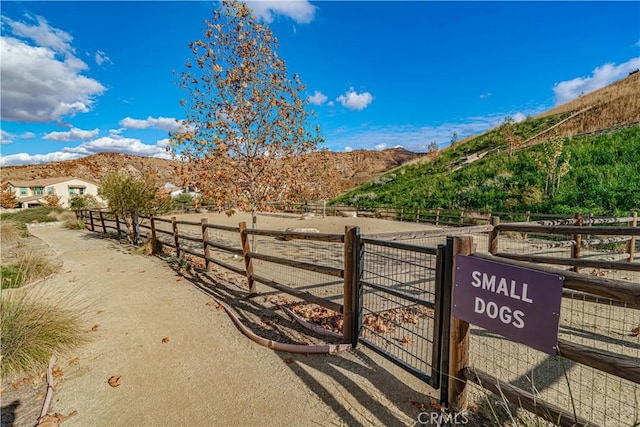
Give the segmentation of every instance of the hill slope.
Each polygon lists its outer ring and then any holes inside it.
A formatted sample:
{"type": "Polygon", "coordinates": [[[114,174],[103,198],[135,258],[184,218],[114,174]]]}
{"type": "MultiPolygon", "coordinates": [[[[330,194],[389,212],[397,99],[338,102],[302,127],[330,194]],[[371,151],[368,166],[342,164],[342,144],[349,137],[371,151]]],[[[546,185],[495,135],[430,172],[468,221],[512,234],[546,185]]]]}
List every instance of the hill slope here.
{"type": "MultiPolygon", "coordinates": [[[[179,184],[180,180],[173,168],[175,162],[163,159],[145,157],[116,153],[100,153],[90,156],[73,160],[34,165],[16,166],[9,166],[0,168],[0,174],[2,181],[13,180],[26,180],[64,176],[72,176],[96,182],[100,181],[107,173],[113,170],[125,170],[135,174],[146,172],[156,176],[159,183],[169,182],[179,184]]],[[[342,189],[352,188],[382,173],[416,158],[422,155],[399,148],[394,148],[381,151],[374,151],[358,150],[347,153],[329,153],[330,158],[341,172],[343,180],[342,189]]]]}
{"type": "Polygon", "coordinates": [[[596,213],[609,213],[640,208],[640,73],[636,73],[607,87],[520,123],[509,126],[501,126],[477,137],[470,138],[455,145],[386,174],[351,191],[336,200],[340,203],[357,203],[362,206],[408,206],[497,210],[570,213],[576,211],[588,211],[596,213]],[[568,155],[571,168],[561,179],[559,188],[552,194],[544,193],[546,175],[536,162],[542,158],[542,143],[554,135],[566,137],[564,153],[560,159],[568,155]],[[520,145],[507,143],[517,141],[520,145]]]}

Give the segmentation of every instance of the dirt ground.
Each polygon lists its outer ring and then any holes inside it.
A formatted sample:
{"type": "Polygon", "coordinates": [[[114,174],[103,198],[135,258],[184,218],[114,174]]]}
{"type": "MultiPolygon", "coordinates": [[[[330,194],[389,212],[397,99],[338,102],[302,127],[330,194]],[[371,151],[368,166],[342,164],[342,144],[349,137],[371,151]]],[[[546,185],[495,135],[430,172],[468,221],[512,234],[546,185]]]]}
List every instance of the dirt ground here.
{"type": "MultiPolygon", "coordinates": [[[[33,234],[48,244],[63,263],[60,273],[32,289],[53,300],[69,300],[86,314],[86,333],[90,340],[75,352],[59,358],[56,368],[60,370],[50,411],[65,415],[78,413],[64,422],[63,426],[203,426],[354,425],[370,426],[413,425],[419,412],[414,402],[429,402],[430,387],[364,348],[331,356],[279,353],[256,344],[241,334],[224,311],[218,309],[211,296],[172,269],[161,259],[132,253],[129,247],[85,231],[73,231],[54,226],[33,228],[33,234]],[[108,379],[117,375],[121,376],[118,387],[109,386],[108,379]]],[[[14,425],[34,425],[35,419],[23,424],[17,418],[14,425]]]]}

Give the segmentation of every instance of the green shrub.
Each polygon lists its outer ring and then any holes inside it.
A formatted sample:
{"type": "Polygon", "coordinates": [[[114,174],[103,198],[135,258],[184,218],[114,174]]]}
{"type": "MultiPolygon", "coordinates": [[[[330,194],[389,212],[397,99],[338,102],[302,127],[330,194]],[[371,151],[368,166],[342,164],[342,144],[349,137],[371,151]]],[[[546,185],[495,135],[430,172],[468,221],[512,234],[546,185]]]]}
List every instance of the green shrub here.
{"type": "Polygon", "coordinates": [[[2,266],[2,270],[1,287],[2,289],[19,287],[45,277],[55,272],[57,268],[49,258],[37,252],[25,252],[18,253],[17,260],[9,265],[2,266]]]}
{"type": "Polygon", "coordinates": [[[0,299],[1,346],[2,356],[0,364],[0,371],[2,375],[14,373],[27,374],[33,374],[45,368],[51,355],[66,353],[85,341],[85,335],[81,328],[81,315],[79,311],[71,308],[67,302],[43,302],[38,300],[37,295],[18,291],[2,292],[0,299]]]}
{"type": "Polygon", "coordinates": [[[24,273],[21,269],[16,266],[11,265],[7,266],[2,265],[0,268],[0,273],[1,289],[17,288],[24,284],[24,273]]]}

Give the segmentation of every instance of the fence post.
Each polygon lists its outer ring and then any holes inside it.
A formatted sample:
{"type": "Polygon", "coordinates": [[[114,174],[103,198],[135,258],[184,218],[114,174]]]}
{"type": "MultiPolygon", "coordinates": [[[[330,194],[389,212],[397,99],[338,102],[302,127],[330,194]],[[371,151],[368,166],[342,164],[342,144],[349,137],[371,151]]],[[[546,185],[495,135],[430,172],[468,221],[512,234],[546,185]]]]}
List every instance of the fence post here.
{"type": "Polygon", "coordinates": [[[499,246],[498,245],[498,241],[499,231],[497,227],[500,223],[500,217],[492,216],[489,220],[490,225],[494,228],[489,232],[488,239],[488,250],[490,254],[495,255],[498,251],[499,246]]]}
{"type": "Polygon", "coordinates": [[[251,251],[251,247],[248,236],[246,232],[246,222],[239,222],[239,229],[243,253],[245,269],[246,274],[248,282],[249,290],[250,294],[255,294],[256,290],[255,283],[253,279],[253,270],[252,261],[249,255],[251,251]]]}
{"type": "Polygon", "coordinates": [[[461,226],[462,225],[464,224],[464,210],[463,208],[460,212],[460,218],[459,222],[461,226]]]}
{"type": "MultiPolygon", "coordinates": [[[[530,211],[526,211],[525,216],[525,222],[530,222],[531,216],[531,215],[530,211]]],[[[525,232],[524,237],[525,240],[528,239],[528,233],[526,233],[525,232]]]]}
{"type": "Polygon", "coordinates": [[[140,236],[139,217],[139,213],[137,208],[134,208],[132,215],[133,230],[134,236],[134,240],[133,244],[137,246],[138,245],[139,245],[141,240],[140,236]]]}
{"type": "Polygon", "coordinates": [[[93,211],[91,210],[89,210],[90,225],[92,233],[93,232],[95,232],[95,230],[93,218],[93,211]]]}
{"type": "MultiPolygon", "coordinates": [[[[572,249],[572,258],[576,259],[580,258],[581,254],[581,242],[582,238],[581,234],[573,234],[572,239],[575,243],[572,249]]],[[[573,217],[576,221],[575,226],[582,227],[583,219],[581,213],[574,213],[573,217]]],[[[579,268],[577,265],[573,267],[573,272],[578,272],[579,268]]]]}
{"type": "Polygon", "coordinates": [[[208,244],[209,235],[208,220],[207,218],[201,218],[202,235],[204,252],[205,262],[205,268],[207,272],[212,270],[211,262],[210,264],[209,258],[211,258],[211,249],[208,244]]]}
{"type": "Polygon", "coordinates": [[[103,212],[101,209],[99,212],[99,216],[101,224],[103,230],[103,234],[106,234],[106,228],[104,219],[103,212]]]}
{"type": "MultiPolygon", "coordinates": [[[[450,380],[448,386],[448,399],[451,408],[466,408],[467,393],[466,384],[466,380],[462,373],[463,369],[469,365],[469,340],[470,336],[469,327],[469,323],[457,318],[451,317],[449,357],[449,373],[450,380]]],[[[456,267],[456,255],[471,255],[473,252],[473,240],[472,236],[467,235],[459,236],[449,237],[447,243],[453,245],[452,273],[451,289],[451,305],[453,302],[453,298],[456,267]]]]}
{"type": "Polygon", "coordinates": [[[180,255],[179,243],[178,230],[176,218],[174,215],[172,218],[171,216],[172,229],[175,247],[176,253],[176,257],[179,257],[180,255]]]}
{"type": "Polygon", "coordinates": [[[149,214],[149,223],[151,235],[151,237],[152,253],[155,254],[159,252],[162,252],[162,245],[157,239],[157,235],[155,225],[155,220],[153,214],[149,214]],[[159,248],[158,252],[156,252],[157,247],[158,248],[159,248]]]}
{"type": "Polygon", "coordinates": [[[420,213],[420,209],[418,208],[416,208],[415,217],[415,222],[418,223],[419,223],[420,213]]]}
{"type": "Polygon", "coordinates": [[[360,278],[362,266],[361,259],[360,229],[356,226],[345,226],[344,257],[343,320],[343,334],[345,342],[350,343],[355,348],[358,342],[359,328],[358,324],[360,305],[359,301],[360,297],[360,278]]]}
{"type": "Polygon", "coordinates": [[[116,212],[115,216],[116,226],[118,238],[119,240],[121,236],[120,220],[119,217],[116,212]]]}
{"type": "Polygon", "coordinates": [[[437,208],[436,211],[436,216],[435,225],[437,226],[439,224],[440,214],[441,209],[439,208],[437,208]]]}
{"type": "MultiPolygon", "coordinates": [[[[630,240],[628,241],[627,246],[627,251],[629,254],[628,262],[633,262],[634,260],[635,254],[635,250],[636,236],[632,236],[630,240]]],[[[632,212],[632,220],[627,224],[631,227],[637,227],[637,223],[638,215],[636,211],[632,212]]]]}

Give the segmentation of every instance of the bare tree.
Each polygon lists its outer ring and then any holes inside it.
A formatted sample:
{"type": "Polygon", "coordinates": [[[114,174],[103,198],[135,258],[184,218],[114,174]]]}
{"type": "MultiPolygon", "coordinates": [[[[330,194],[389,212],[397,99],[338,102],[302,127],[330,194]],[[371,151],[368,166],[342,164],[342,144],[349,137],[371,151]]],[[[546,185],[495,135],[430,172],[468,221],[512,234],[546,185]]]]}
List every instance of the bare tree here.
{"type": "Polygon", "coordinates": [[[313,113],[307,111],[308,99],[304,94],[305,88],[297,75],[288,76],[285,61],[277,55],[277,40],[267,26],[257,20],[246,4],[235,1],[224,0],[206,23],[203,38],[190,43],[193,58],[186,61],[186,70],[181,73],[178,83],[188,96],[181,103],[187,110],[182,130],[171,135],[171,151],[182,161],[179,173],[198,188],[205,197],[230,214],[236,209],[252,212],[254,227],[256,211],[268,208],[267,202],[293,200],[300,185],[300,177],[297,172],[304,168],[305,154],[314,151],[321,140],[318,128],[311,130],[309,122],[313,113]]]}

